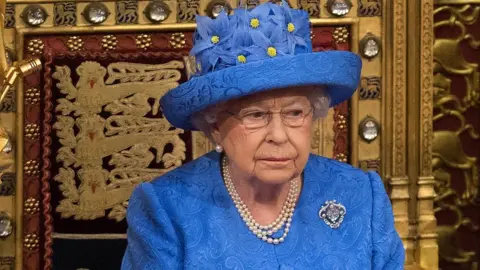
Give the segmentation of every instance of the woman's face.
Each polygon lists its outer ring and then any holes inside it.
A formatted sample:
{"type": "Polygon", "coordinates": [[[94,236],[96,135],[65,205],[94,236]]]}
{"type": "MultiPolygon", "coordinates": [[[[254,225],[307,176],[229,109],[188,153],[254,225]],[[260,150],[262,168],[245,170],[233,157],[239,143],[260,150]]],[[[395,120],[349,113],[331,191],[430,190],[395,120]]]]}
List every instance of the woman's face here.
{"type": "Polygon", "coordinates": [[[303,171],[309,156],[311,142],[312,106],[306,95],[309,90],[305,88],[289,88],[265,92],[228,102],[221,107],[217,117],[217,122],[212,135],[215,141],[223,147],[230,163],[232,176],[257,180],[266,184],[282,184],[299,175],[303,171]]]}

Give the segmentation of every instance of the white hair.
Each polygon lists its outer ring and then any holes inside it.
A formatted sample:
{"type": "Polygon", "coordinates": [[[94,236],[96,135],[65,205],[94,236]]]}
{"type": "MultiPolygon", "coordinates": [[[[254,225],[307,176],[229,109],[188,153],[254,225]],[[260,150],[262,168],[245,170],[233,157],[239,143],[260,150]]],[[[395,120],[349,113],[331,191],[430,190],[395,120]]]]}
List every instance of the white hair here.
{"type": "MultiPolygon", "coordinates": [[[[323,86],[310,86],[308,87],[310,91],[308,91],[307,97],[313,107],[313,120],[326,117],[327,116],[331,101],[330,97],[325,90],[323,86]]],[[[211,137],[211,129],[213,125],[217,122],[217,115],[220,109],[221,111],[221,106],[217,104],[209,107],[193,115],[192,120],[193,124],[198,130],[203,132],[212,142],[213,140],[211,137]]]]}

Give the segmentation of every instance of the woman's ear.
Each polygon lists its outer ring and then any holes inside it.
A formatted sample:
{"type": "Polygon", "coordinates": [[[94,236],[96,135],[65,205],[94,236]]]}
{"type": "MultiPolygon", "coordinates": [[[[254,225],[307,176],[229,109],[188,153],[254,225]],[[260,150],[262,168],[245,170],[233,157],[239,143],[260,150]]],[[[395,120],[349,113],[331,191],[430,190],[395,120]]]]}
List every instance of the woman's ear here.
{"type": "Polygon", "coordinates": [[[213,122],[215,123],[210,124],[209,129],[210,127],[210,132],[211,138],[215,144],[219,144],[221,140],[220,132],[218,126],[217,122],[213,122]]]}

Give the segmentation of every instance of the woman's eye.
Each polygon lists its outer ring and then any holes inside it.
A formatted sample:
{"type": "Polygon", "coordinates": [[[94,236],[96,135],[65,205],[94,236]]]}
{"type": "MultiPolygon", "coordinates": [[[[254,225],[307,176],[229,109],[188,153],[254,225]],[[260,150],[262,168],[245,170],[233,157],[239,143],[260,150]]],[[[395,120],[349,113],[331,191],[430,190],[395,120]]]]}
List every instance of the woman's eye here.
{"type": "Polygon", "coordinates": [[[266,114],[265,112],[260,112],[261,111],[257,112],[252,112],[245,115],[244,117],[252,119],[260,119],[264,118],[266,114]]]}
{"type": "Polygon", "coordinates": [[[301,110],[293,110],[285,112],[285,115],[288,117],[299,117],[303,115],[303,111],[301,110]]]}

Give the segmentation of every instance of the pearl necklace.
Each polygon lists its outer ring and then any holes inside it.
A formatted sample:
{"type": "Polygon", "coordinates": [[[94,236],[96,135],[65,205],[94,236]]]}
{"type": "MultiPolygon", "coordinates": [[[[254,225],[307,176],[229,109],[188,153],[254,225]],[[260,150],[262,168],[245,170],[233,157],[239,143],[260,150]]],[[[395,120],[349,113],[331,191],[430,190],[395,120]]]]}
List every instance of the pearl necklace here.
{"type": "Polygon", "coordinates": [[[253,217],[247,207],[238,194],[231,178],[228,168],[228,161],[225,155],[222,161],[223,173],[223,177],[228,191],[239,213],[251,232],[259,238],[268,243],[278,244],[284,242],[289,232],[299,190],[297,180],[290,182],[290,187],[287,198],[283,206],[280,214],[274,222],[266,226],[259,225],[253,217]],[[284,227],[284,232],[282,236],[278,238],[273,237],[272,235],[284,227]]]}

